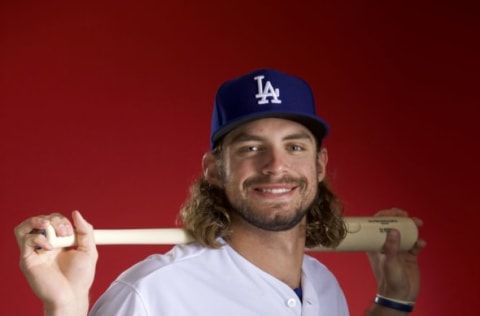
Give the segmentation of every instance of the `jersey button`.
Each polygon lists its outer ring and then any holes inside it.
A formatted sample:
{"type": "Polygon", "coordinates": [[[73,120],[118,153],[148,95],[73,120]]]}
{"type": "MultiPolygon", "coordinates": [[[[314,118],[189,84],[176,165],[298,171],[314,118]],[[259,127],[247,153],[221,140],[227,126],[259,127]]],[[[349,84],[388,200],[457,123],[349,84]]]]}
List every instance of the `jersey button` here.
{"type": "Polygon", "coordinates": [[[291,308],[295,307],[297,303],[296,300],[297,299],[291,298],[287,300],[287,306],[291,308]]]}

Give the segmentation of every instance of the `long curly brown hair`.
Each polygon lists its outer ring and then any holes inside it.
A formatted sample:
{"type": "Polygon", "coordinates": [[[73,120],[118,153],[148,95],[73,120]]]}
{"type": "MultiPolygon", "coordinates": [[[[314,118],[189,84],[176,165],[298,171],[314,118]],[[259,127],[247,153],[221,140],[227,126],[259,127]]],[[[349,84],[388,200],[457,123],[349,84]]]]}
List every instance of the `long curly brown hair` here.
{"type": "MultiPolygon", "coordinates": [[[[231,206],[223,189],[209,183],[204,177],[199,177],[192,185],[190,189],[190,195],[181,208],[179,215],[179,219],[183,224],[184,228],[199,242],[206,247],[217,248],[222,245],[217,241],[218,236],[227,239],[231,232],[231,206]]],[[[318,192],[311,206],[306,215],[307,224],[306,227],[306,238],[305,247],[310,248],[318,246],[333,248],[337,246],[344,238],[346,234],[346,227],[342,218],[343,208],[339,200],[329,187],[326,180],[324,180],[318,184],[318,192]]],[[[213,151],[214,155],[220,159],[221,154],[221,146],[217,146],[213,151]]]]}

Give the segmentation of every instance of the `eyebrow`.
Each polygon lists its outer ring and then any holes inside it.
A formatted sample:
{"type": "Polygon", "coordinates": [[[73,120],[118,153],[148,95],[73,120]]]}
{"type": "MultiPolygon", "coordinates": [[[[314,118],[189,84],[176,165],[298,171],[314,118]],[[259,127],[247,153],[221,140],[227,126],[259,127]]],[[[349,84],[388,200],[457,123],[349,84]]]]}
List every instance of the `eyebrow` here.
{"type": "Polygon", "coordinates": [[[249,141],[262,141],[263,139],[264,138],[253,134],[245,133],[247,132],[243,132],[236,135],[230,140],[230,144],[232,144],[249,141]]]}
{"type": "Polygon", "coordinates": [[[299,133],[290,134],[283,138],[283,140],[309,140],[313,142],[314,142],[314,137],[309,134],[310,133],[304,132],[297,132],[299,133]]]}
{"type": "MultiPolygon", "coordinates": [[[[231,139],[230,144],[232,144],[249,141],[262,141],[266,138],[254,134],[246,133],[248,132],[243,132],[236,135],[231,139]]],[[[305,132],[296,132],[298,133],[289,134],[282,139],[283,141],[296,140],[308,140],[314,143],[314,139],[309,133],[305,132]]]]}

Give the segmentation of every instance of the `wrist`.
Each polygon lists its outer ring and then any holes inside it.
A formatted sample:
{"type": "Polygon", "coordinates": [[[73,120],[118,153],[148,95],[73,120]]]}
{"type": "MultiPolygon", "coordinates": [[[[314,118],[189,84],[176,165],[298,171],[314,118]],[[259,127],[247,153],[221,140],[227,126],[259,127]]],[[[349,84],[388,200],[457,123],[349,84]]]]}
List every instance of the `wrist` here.
{"type": "Polygon", "coordinates": [[[413,306],[414,308],[415,302],[413,301],[407,301],[390,298],[377,294],[374,301],[377,304],[387,308],[393,309],[398,311],[403,312],[409,313],[413,311],[413,306]]]}
{"type": "Polygon", "coordinates": [[[87,316],[89,307],[89,302],[88,298],[83,298],[81,299],[77,299],[64,304],[58,303],[44,303],[44,315],[47,316],[87,316]]]}

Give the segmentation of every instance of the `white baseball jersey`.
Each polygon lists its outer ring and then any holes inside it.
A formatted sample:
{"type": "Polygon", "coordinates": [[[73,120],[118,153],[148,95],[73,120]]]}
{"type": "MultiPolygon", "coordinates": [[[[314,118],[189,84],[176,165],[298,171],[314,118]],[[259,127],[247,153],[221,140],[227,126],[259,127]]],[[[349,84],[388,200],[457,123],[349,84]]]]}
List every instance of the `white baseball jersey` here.
{"type": "Polygon", "coordinates": [[[302,280],[303,300],[301,301],[294,291],[283,282],[260,269],[244,258],[227,244],[218,249],[205,248],[196,243],[185,245],[177,245],[165,254],[151,256],[122,273],[112,284],[93,307],[90,316],[127,316],[189,316],[195,315],[216,316],[245,316],[249,315],[270,316],[294,315],[313,316],[348,316],[349,313],[344,295],[335,277],[325,266],[312,257],[305,255],[302,266],[302,280]]]}

